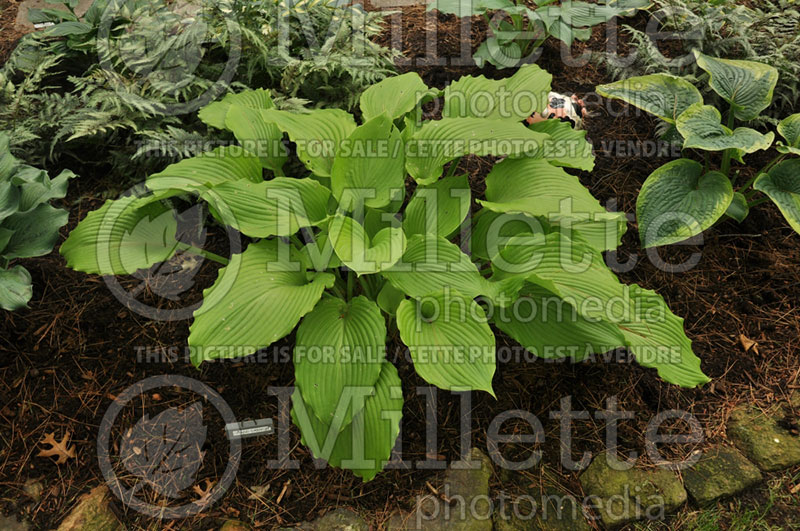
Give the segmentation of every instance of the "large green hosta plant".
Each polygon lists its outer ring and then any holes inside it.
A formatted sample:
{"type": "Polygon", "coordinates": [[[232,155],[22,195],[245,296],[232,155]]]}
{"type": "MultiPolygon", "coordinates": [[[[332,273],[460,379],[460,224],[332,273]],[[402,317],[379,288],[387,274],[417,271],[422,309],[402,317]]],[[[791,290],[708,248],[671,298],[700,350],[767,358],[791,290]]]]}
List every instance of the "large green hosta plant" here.
{"type": "Polygon", "coordinates": [[[707,381],[678,320],[655,293],[621,284],[602,261],[601,251],[616,248],[625,229],[625,215],[607,212],[564,167],[593,169],[593,156],[584,134],[557,120],[524,127],[523,119],[546,106],[551,76],[536,66],[526,66],[504,81],[465,76],[440,93],[429,89],[415,72],[388,79],[368,89],[360,99],[361,121],[344,111],[323,109],[301,114],[275,110],[266,92],[253,91],[232,96],[199,112],[208,125],[231,130],[243,147],[225,147],[173,165],[148,179],[149,195],[112,200],[81,222],[60,249],[71,267],[94,274],[127,274],[170,257],[183,244],[175,241],[175,225],[164,199],[190,193],[206,203],[215,220],[253,239],[245,251],[230,258],[194,315],[189,338],[194,364],[264,348],[295,330],[293,418],[314,455],[369,479],[382,469],[396,441],[403,403],[398,372],[385,355],[387,336],[400,337],[420,378],[443,389],[493,391],[496,341],[490,321],[538,355],[580,358],[624,346],[669,382],[691,387],[707,381]],[[472,199],[467,177],[456,172],[458,159],[465,154],[502,156],[489,174],[483,208],[470,217],[472,199]],[[285,177],[286,153],[280,148],[284,133],[292,141],[303,170],[285,177]],[[421,103],[444,96],[442,119],[419,121],[421,103]],[[558,302],[529,317],[513,309],[523,296],[537,304],[546,299],[558,302]],[[523,91],[536,96],[511,109],[501,103],[499,94],[512,99],[523,91]],[[482,110],[472,108],[478,94],[482,110]],[[406,198],[406,184],[416,185],[406,198]],[[473,224],[471,240],[464,230],[473,224]],[[671,348],[668,357],[656,352],[671,348]]]}
{"type": "Polygon", "coordinates": [[[33,291],[30,274],[21,264],[10,265],[13,260],[41,256],[50,253],[59,236],[59,229],[67,223],[68,211],[50,206],[50,200],[62,198],[66,195],[68,180],[75,175],[67,169],[51,180],[46,171],[22,164],[12,156],[9,150],[9,137],[4,133],[0,133],[0,308],[11,311],[26,307],[32,296],[33,291]]]}
{"type": "Polygon", "coordinates": [[[712,106],[705,105],[698,89],[685,79],[666,74],[656,74],[637,77],[598,87],[598,92],[604,96],[625,101],[650,113],[670,124],[683,139],[683,148],[705,152],[705,165],[685,157],[659,167],[650,175],[642,186],[637,203],[637,215],[642,246],[650,247],[676,243],[701,233],[726,216],[742,222],[749,213],[750,208],[767,200],[773,200],[796,233],[800,231],[800,159],[786,157],[800,154],[800,113],[790,116],[779,123],[776,131],[785,141],[775,144],[779,155],[764,167],[754,171],[752,177],[743,184],[738,185],[739,171],[733,171],[732,160],[744,164],[744,155],[771,148],[776,137],[773,132],[763,133],[747,127],[735,127],[737,121],[747,122],[756,118],[771,104],[778,77],[776,68],[756,62],[718,59],[695,52],[699,67],[709,73],[709,86],[729,104],[725,126],[720,112],[712,106]],[[722,152],[721,166],[712,168],[710,154],[714,152],[722,152]]]}

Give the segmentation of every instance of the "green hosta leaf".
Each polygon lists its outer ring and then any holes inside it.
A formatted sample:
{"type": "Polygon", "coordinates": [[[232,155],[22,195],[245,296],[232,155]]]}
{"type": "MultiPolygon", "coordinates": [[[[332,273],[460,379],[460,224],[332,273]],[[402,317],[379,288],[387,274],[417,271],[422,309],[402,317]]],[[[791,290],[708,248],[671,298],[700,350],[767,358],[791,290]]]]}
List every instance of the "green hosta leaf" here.
{"type": "Polygon", "coordinates": [[[482,260],[489,261],[498,254],[509,238],[520,234],[531,233],[546,234],[546,229],[541,220],[522,214],[510,214],[497,212],[484,208],[479,211],[473,218],[473,222],[471,238],[471,253],[482,260]]]}
{"type": "Polygon", "coordinates": [[[329,177],[336,153],[342,141],[348,137],[357,127],[352,115],[339,109],[317,109],[305,114],[301,114],[285,111],[271,110],[261,111],[261,116],[268,122],[274,122],[282,130],[287,133],[292,142],[296,144],[297,154],[303,164],[314,174],[321,177],[329,177]]]}
{"type": "Polygon", "coordinates": [[[739,192],[735,192],[731,203],[725,213],[728,216],[741,223],[749,214],[749,206],[747,200],[743,194],[739,192]]]}
{"type": "Polygon", "coordinates": [[[732,105],[736,118],[747,121],[755,118],[772,103],[773,92],[778,80],[778,70],[770,65],[750,61],[721,59],[711,57],[694,50],[698,66],[710,74],[709,84],[713,90],[732,105]]]}
{"type": "Polygon", "coordinates": [[[326,231],[322,231],[314,236],[314,241],[306,243],[302,249],[298,250],[298,258],[306,269],[314,270],[320,272],[333,268],[341,267],[341,261],[336,255],[326,231]]]}
{"type": "Polygon", "coordinates": [[[595,158],[592,152],[592,145],[586,141],[586,131],[574,129],[570,123],[552,119],[550,120],[543,120],[530,125],[530,129],[539,132],[548,134],[550,138],[544,143],[536,157],[545,159],[553,165],[573,168],[590,171],[594,168],[594,162],[595,158]]]}
{"type": "Polygon", "coordinates": [[[425,122],[422,126],[412,137],[406,159],[406,169],[419,184],[428,185],[438,180],[446,163],[465,154],[507,156],[516,156],[535,153],[549,137],[544,134],[531,131],[521,124],[510,120],[493,120],[474,118],[445,118],[441,120],[425,122]]]}
{"type": "Polygon", "coordinates": [[[176,240],[177,223],[172,210],[159,203],[146,203],[142,198],[124,197],[117,200],[109,200],[99,209],[89,213],[70,234],[59,250],[67,260],[67,265],[75,270],[102,275],[118,275],[129,274],[168,259],[174,254],[179,244],[176,240]]]}
{"type": "Polygon", "coordinates": [[[208,125],[220,129],[225,129],[227,115],[229,110],[232,105],[236,105],[254,110],[271,109],[275,107],[269,91],[262,89],[244,91],[237,94],[227,94],[221,101],[211,103],[198,111],[198,118],[208,125]]]}
{"type": "Polygon", "coordinates": [[[680,242],[700,233],[709,228],[724,215],[734,198],[734,193],[729,179],[722,173],[715,171],[703,174],[703,165],[688,159],[678,159],[662,166],[653,172],[641,187],[637,202],[637,216],[642,245],[646,248],[680,242]]]}
{"type": "Polygon", "coordinates": [[[492,119],[506,119],[521,121],[529,117],[535,112],[542,112],[547,106],[552,76],[537,65],[523,65],[513,76],[499,80],[490,80],[482,75],[477,77],[465,76],[450,84],[444,91],[445,99],[442,117],[468,117],[492,119]]]}
{"type": "Polygon", "coordinates": [[[13,232],[2,253],[4,259],[25,258],[43,256],[51,252],[59,237],[59,229],[68,223],[68,211],[55,208],[45,202],[28,211],[14,214],[7,217],[2,223],[3,228],[13,232]]]}
{"type": "Polygon", "coordinates": [[[327,208],[330,191],[313,179],[278,178],[257,183],[244,180],[223,183],[205,192],[201,196],[212,206],[216,217],[223,223],[231,226],[248,236],[262,238],[275,235],[282,236],[289,236],[295,233],[302,227],[316,226],[328,218],[327,208]]]}
{"type": "Polygon", "coordinates": [[[486,63],[492,64],[498,69],[510,68],[518,66],[522,59],[522,50],[519,44],[512,40],[502,40],[496,36],[489,37],[481,44],[473,55],[473,60],[479,68],[483,68],[486,63]]]}
{"type": "Polygon", "coordinates": [[[778,133],[786,140],[786,144],[779,143],[777,149],[780,153],[800,155],[800,112],[790,116],[781,121],[777,127],[778,133]]]}
{"type": "Polygon", "coordinates": [[[449,291],[443,293],[440,287],[438,294],[401,302],[397,310],[397,325],[402,340],[409,348],[416,372],[427,382],[444,390],[485,390],[494,396],[492,381],[496,366],[495,353],[495,338],[482,308],[470,298],[460,296],[457,292],[449,291]]]}
{"type": "MultiPolygon", "coordinates": [[[[383,468],[390,457],[398,435],[403,403],[401,383],[395,368],[390,362],[384,362],[378,379],[375,383],[373,393],[365,397],[363,409],[353,417],[352,423],[343,427],[337,423],[329,425],[314,416],[304,402],[300,391],[297,387],[292,397],[292,420],[302,433],[301,442],[311,450],[314,457],[324,459],[331,465],[351,470],[365,481],[370,481],[383,468]]],[[[353,401],[357,400],[364,395],[354,393],[353,401]]]]}
{"type": "Polygon", "coordinates": [[[359,274],[369,274],[388,269],[400,259],[406,247],[406,239],[401,227],[385,228],[378,232],[375,237],[370,240],[361,224],[352,218],[339,214],[332,219],[329,226],[330,239],[337,255],[345,265],[359,274]]]}
{"type": "Polygon", "coordinates": [[[12,311],[26,307],[32,296],[32,290],[31,277],[28,271],[19,264],[8,269],[0,269],[0,308],[8,311],[12,311]]]}
{"type": "Polygon", "coordinates": [[[470,206],[470,190],[467,175],[444,178],[426,187],[417,187],[404,213],[403,228],[407,236],[426,233],[436,234],[445,237],[451,235],[461,224],[468,214],[470,206]]]}
{"type": "MultiPolygon", "coordinates": [[[[294,358],[296,384],[301,390],[305,403],[309,405],[318,418],[327,424],[333,424],[338,402],[345,394],[347,388],[354,386],[374,386],[380,374],[385,358],[386,326],[384,319],[377,305],[366,297],[358,296],[348,302],[338,298],[322,299],[311,312],[304,317],[297,331],[294,358]]],[[[343,425],[347,425],[359,411],[349,408],[344,412],[343,425]]]]}
{"type": "Polygon", "coordinates": [[[389,315],[395,315],[399,304],[406,298],[404,293],[397,289],[389,282],[385,282],[378,294],[376,300],[379,307],[389,315]]]}
{"type": "Polygon", "coordinates": [[[658,117],[670,123],[675,123],[677,119],[686,109],[695,104],[703,102],[702,95],[694,85],[682,78],[667,74],[654,74],[634,77],[609,84],[598,86],[596,90],[601,95],[608,98],[619,99],[658,117]]]}
{"type": "Polygon", "coordinates": [[[21,192],[17,185],[10,181],[6,181],[4,182],[0,182],[0,222],[12,214],[18,211],[20,202],[21,192]]]}
{"type": "Polygon", "coordinates": [[[758,177],[754,184],[754,188],[766,194],[778,207],[783,215],[795,231],[800,233],[800,159],[791,159],[782,162],[773,167],[769,172],[758,177]]]}
{"type": "Polygon", "coordinates": [[[435,9],[446,14],[454,14],[459,17],[467,17],[478,14],[482,14],[491,9],[501,9],[513,7],[515,4],[509,0],[436,0],[427,4],[427,11],[435,9]]]}
{"type": "Polygon", "coordinates": [[[226,115],[225,124],[226,128],[232,131],[239,143],[247,150],[259,156],[263,166],[278,174],[282,174],[282,167],[288,159],[288,154],[283,143],[283,132],[275,123],[266,121],[260,114],[253,112],[252,108],[239,105],[231,105],[226,115]]]}
{"type": "Polygon", "coordinates": [[[774,139],[774,133],[762,134],[755,130],[744,127],[739,127],[732,131],[721,124],[721,114],[714,106],[695,104],[680,115],[677,121],[677,129],[684,138],[684,149],[695,148],[710,151],[721,151],[727,149],[738,149],[745,153],[750,153],[760,150],[769,149],[774,139]]]}
{"type": "Polygon", "coordinates": [[[77,176],[73,172],[66,170],[62,171],[57,177],[50,179],[46,171],[30,167],[24,167],[16,172],[11,182],[19,186],[20,194],[18,208],[20,212],[28,212],[40,204],[45,203],[53,199],[60,199],[66,196],[68,180],[77,176]]]}
{"type": "Polygon", "coordinates": [[[514,311],[495,312],[493,321],[497,327],[511,337],[530,352],[539,357],[548,359],[559,358],[570,358],[574,361],[579,361],[593,353],[601,354],[625,345],[624,336],[617,325],[601,320],[587,319],[580,315],[569,302],[535,284],[527,283],[520,293],[518,301],[514,305],[514,311]]]}
{"type": "Polygon", "coordinates": [[[232,146],[223,146],[197,156],[182,160],[169,166],[161,172],[152,175],[147,178],[147,188],[157,193],[172,190],[183,192],[202,192],[211,187],[227,182],[243,180],[257,183],[263,181],[262,167],[258,157],[240,147],[232,146]]]}
{"type": "Polygon", "coordinates": [[[364,124],[383,113],[391,120],[401,117],[413,110],[420,100],[437,91],[429,89],[416,72],[409,72],[404,74],[387,78],[367,88],[360,97],[360,108],[362,112],[364,124]]]}
{"type": "Polygon", "coordinates": [[[232,256],[229,264],[220,270],[215,284],[204,292],[203,304],[194,313],[194,321],[190,328],[188,343],[192,348],[192,363],[197,366],[205,359],[231,358],[253,353],[290,333],[302,317],[311,311],[318,302],[325,288],[333,287],[334,277],[331,273],[312,274],[309,279],[299,263],[290,263],[290,247],[275,238],[251,244],[243,253],[232,256]]]}
{"type": "Polygon", "coordinates": [[[404,190],[404,147],[400,134],[386,115],[380,115],[355,129],[341,146],[333,163],[330,176],[333,193],[342,207],[349,211],[359,206],[362,202],[371,208],[380,208],[389,204],[393,195],[393,190],[404,190]]]}

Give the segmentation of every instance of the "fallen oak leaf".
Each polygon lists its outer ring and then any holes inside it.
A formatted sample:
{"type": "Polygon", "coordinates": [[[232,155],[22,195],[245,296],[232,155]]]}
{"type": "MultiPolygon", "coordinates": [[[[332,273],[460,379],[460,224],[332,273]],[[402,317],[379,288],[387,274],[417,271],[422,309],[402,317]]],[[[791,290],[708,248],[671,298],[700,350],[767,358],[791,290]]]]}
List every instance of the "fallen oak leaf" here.
{"type": "Polygon", "coordinates": [[[739,339],[740,343],[745,351],[745,352],[749,352],[751,349],[755,354],[760,355],[757,342],[747,337],[743,334],[740,334],[739,339]]]}
{"type": "Polygon", "coordinates": [[[69,446],[69,441],[71,436],[71,432],[67,431],[60,443],[55,438],[55,432],[47,433],[39,443],[40,444],[50,445],[51,449],[40,450],[37,456],[42,457],[48,457],[57,456],[55,463],[58,464],[63,464],[70,458],[76,458],[76,453],[74,445],[69,446]]]}
{"type": "Polygon", "coordinates": [[[208,477],[203,480],[204,484],[204,488],[199,485],[194,485],[191,490],[201,498],[192,502],[193,503],[198,505],[201,507],[205,507],[210,502],[210,498],[212,494],[213,488],[216,484],[216,481],[210,480],[208,477]]]}

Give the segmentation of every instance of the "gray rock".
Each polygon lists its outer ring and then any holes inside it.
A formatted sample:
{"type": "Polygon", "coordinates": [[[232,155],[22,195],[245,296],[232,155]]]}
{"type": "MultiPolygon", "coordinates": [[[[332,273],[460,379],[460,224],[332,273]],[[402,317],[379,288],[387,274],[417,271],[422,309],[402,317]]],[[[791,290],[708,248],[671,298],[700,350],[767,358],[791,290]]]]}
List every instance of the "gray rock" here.
{"type": "Polygon", "coordinates": [[[28,531],[30,528],[30,524],[26,521],[18,521],[14,515],[6,516],[0,515],[0,530],[7,531],[28,531]]]}
{"type": "Polygon", "coordinates": [[[340,508],[328,513],[317,519],[311,522],[300,525],[299,528],[305,531],[369,531],[369,527],[365,520],[354,511],[340,508]]]}
{"type": "Polygon", "coordinates": [[[112,495],[105,484],[92,489],[89,493],[82,496],[77,504],[61,524],[56,531],[114,531],[123,529],[123,527],[108,505],[112,495]]]}
{"type": "Polygon", "coordinates": [[[236,520],[225,520],[219,529],[219,531],[250,531],[251,527],[247,524],[243,522],[236,520]]]}
{"type": "Polygon", "coordinates": [[[780,426],[778,422],[789,413],[784,407],[773,408],[770,412],[765,413],[755,408],[746,406],[735,409],[731,414],[727,427],[727,433],[729,438],[747,458],[764,471],[775,471],[785,469],[800,464],[800,438],[793,435],[786,429],[780,426]]]}
{"type": "Polygon", "coordinates": [[[718,499],[734,495],[762,481],[762,475],[758,468],[749,461],[738,451],[732,448],[719,448],[708,451],[694,466],[683,471],[684,485],[689,494],[698,504],[703,505],[711,503],[718,499]]]}
{"type": "Polygon", "coordinates": [[[661,518],[664,514],[674,511],[686,502],[687,494],[676,474],[666,469],[643,469],[615,470],[609,466],[605,454],[600,454],[594,458],[591,464],[580,476],[580,481],[591,505],[599,515],[605,525],[609,527],[617,527],[629,522],[645,518],[652,519],[661,518]]]}
{"type": "Polygon", "coordinates": [[[583,514],[583,508],[580,500],[554,487],[546,487],[542,490],[532,489],[526,494],[517,498],[506,504],[496,506],[494,517],[494,526],[496,531],[592,531],[583,514]]]}
{"type": "Polygon", "coordinates": [[[452,464],[447,471],[438,497],[432,495],[422,498],[411,513],[395,514],[386,524],[387,529],[408,531],[415,530],[492,531],[492,503],[489,497],[489,480],[493,472],[492,464],[489,458],[479,450],[473,448],[469,460],[452,464]]]}

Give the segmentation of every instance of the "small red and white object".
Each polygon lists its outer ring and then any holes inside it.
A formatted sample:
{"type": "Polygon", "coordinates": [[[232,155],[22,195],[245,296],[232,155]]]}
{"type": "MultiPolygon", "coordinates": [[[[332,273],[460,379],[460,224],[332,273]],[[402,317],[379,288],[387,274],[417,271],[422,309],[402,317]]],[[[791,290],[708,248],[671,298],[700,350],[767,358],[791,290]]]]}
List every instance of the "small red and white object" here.
{"type": "Polygon", "coordinates": [[[580,100],[576,95],[568,96],[554,92],[550,92],[548,96],[548,105],[542,114],[535,113],[526,120],[530,124],[549,119],[558,119],[564,121],[569,121],[577,129],[583,129],[583,119],[586,115],[586,110],[582,100],[580,100]]]}

